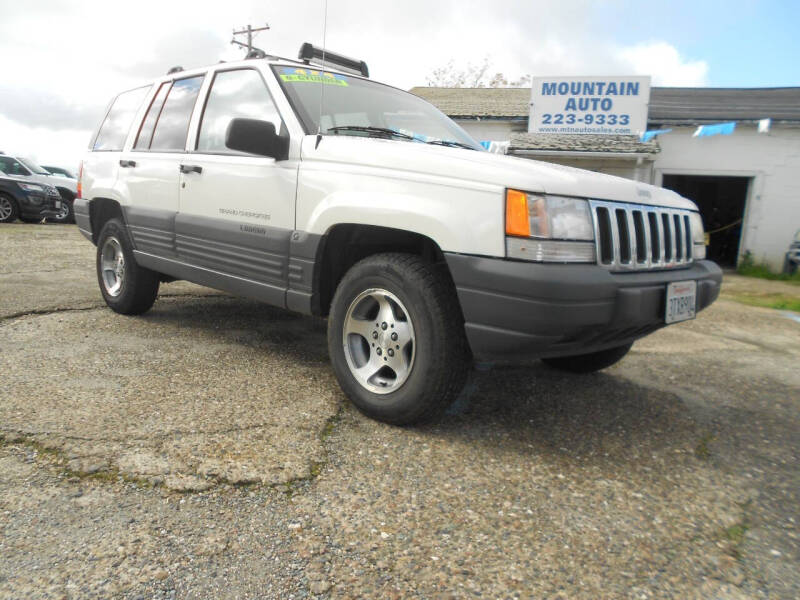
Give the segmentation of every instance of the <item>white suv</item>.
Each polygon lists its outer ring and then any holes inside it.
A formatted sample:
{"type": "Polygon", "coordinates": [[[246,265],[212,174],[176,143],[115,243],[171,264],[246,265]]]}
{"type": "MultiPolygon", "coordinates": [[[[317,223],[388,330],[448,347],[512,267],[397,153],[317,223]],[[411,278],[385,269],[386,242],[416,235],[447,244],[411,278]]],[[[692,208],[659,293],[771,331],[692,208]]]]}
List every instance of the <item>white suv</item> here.
{"type": "Polygon", "coordinates": [[[58,213],[48,218],[56,222],[73,222],[73,205],[77,190],[77,182],[73,179],[69,179],[62,176],[55,176],[29,159],[0,152],[0,171],[13,178],[38,183],[55,187],[59,191],[62,200],[58,213]]]}
{"type": "MultiPolygon", "coordinates": [[[[717,298],[722,278],[718,266],[704,259],[703,226],[695,204],[672,192],[632,181],[539,162],[488,153],[440,111],[415,95],[368,80],[366,64],[327,52],[325,72],[300,61],[270,57],[170,74],[115,97],[83,160],[75,212],[80,231],[97,246],[97,273],[102,294],[111,309],[124,314],[141,314],[155,303],[160,280],[184,279],[300,312],[328,317],[328,345],[333,369],[344,391],[365,414],[390,423],[408,424],[436,416],[460,393],[471,360],[516,362],[541,358],[554,367],[578,373],[598,370],[621,360],[634,341],[670,323],[691,318],[717,298]]],[[[304,44],[300,58],[316,60],[320,50],[304,44]]]]}

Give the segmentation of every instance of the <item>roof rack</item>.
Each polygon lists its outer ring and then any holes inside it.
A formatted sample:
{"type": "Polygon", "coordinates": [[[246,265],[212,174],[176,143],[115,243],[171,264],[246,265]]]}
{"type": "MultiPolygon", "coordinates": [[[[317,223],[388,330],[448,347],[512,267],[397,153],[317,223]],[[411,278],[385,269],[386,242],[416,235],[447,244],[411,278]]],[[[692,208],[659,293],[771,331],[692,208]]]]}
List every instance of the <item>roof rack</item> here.
{"type": "Polygon", "coordinates": [[[307,64],[313,62],[318,65],[322,65],[323,55],[326,66],[328,64],[335,65],[346,71],[361,75],[365,77],[369,77],[369,72],[367,64],[363,61],[351,58],[314,46],[310,43],[306,42],[301,46],[298,58],[307,64]]]}

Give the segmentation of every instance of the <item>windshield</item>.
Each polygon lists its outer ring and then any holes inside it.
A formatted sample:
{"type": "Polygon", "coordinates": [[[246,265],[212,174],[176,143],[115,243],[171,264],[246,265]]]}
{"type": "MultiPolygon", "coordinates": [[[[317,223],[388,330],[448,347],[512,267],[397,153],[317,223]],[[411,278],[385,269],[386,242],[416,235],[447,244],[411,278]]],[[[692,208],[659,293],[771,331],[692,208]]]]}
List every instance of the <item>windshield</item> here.
{"type": "Polygon", "coordinates": [[[307,133],[316,133],[320,124],[320,103],[324,84],[324,105],[321,117],[321,133],[332,135],[350,135],[384,137],[401,140],[431,143],[442,143],[463,146],[476,150],[482,150],[481,146],[460,127],[432,105],[420,98],[392,87],[356,77],[310,69],[284,66],[273,66],[273,70],[303,125],[307,133]]]}
{"type": "Polygon", "coordinates": [[[50,175],[50,173],[29,159],[18,158],[19,161],[35,174],[44,175],[50,175]]]}

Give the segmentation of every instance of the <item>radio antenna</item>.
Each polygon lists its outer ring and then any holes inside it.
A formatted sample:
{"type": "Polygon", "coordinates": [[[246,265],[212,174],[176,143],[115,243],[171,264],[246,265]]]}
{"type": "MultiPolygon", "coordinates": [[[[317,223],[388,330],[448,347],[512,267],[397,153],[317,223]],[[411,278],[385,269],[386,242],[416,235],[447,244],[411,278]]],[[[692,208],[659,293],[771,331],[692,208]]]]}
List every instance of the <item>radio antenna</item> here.
{"type": "Polygon", "coordinates": [[[320,100],[320,105],[317,136],[315,147],[315,151],[317,149],[322,139],[321,124],[323,113],[325,82],[324,78],[325,74],[326,46],[327,16],[328,0],[324,0],[323,40],[322,55],[322,74],[320,78],[321,91],[320,100]]]}

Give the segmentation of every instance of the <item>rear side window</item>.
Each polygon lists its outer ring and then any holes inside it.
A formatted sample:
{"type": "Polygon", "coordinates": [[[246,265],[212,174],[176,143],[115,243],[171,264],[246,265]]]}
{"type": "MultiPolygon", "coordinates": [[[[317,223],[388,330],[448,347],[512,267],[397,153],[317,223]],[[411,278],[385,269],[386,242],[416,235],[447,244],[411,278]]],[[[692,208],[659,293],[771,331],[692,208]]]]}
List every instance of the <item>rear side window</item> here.
{"type": "Polygon", "coordinates": [[[166,82],[161,84],[158,92],[151,103],[140,130],[134,145],[134,149],[149,149],[156,123],[163,107],[168,92],[172,82],[166,82]]]}
{"type": "Polygon", "coordinates": [[[214,78],[206,103],[197,140],[196,149],[201,152],[226,153],[234,152],[225,146],[225,137],[230,121],[235,118],[248,118],[268,121],[274,124],[276,132],[281,132],[282,120],[260,74],[252,69],[217,72],[214,78]]]}
{"type": "Polygon", "coordinates": [[[135,115],[150,87],[142,87],[122,93],[115,98],[107,115],[101,126],[93,146],[93,151],[118,151],[122,150],[135,115]]]}
{"type": "Polygon", "coordinates": [[[203,80],[203,76],[188,78],[175,81],[169,91],[160,115],[157,119],[155,129],[150,146],[150,150],[169,151],[175,151],[184,150],[191,116],[203,80]]]}

